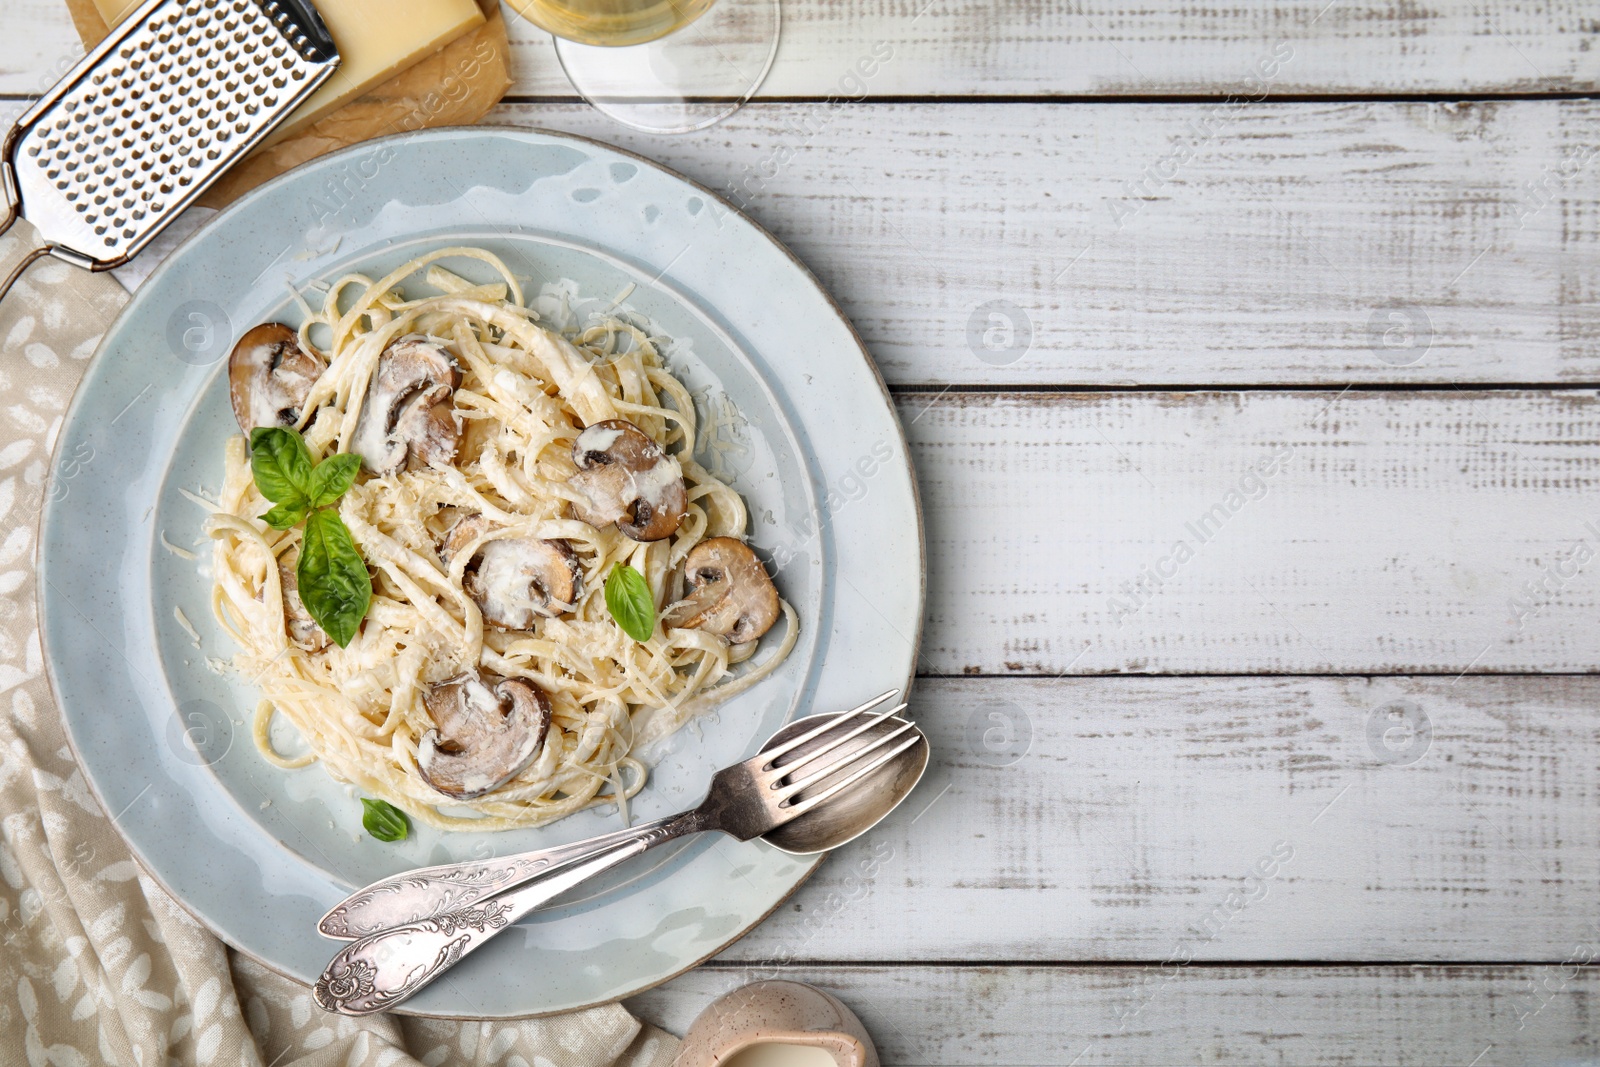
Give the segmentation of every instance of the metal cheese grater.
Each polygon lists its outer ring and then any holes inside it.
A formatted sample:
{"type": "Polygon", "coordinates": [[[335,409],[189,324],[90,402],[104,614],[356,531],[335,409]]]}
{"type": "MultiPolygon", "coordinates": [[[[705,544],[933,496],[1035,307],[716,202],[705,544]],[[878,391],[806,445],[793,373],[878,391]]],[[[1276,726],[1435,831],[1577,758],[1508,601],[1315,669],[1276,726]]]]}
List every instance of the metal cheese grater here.
{"type": "Polygon", "coordinates": [[[0,234],[22,216],[37,227],[45,244],[31,251],[0,286],[2,298],[29,264],[48,254],[89,270],[106,270],[125,264],[231,165],[253,148],[338,68],[338,50],[309,0],[146,0],[21,118],[6,138],[0,162],[7,207],[0,234]]]}

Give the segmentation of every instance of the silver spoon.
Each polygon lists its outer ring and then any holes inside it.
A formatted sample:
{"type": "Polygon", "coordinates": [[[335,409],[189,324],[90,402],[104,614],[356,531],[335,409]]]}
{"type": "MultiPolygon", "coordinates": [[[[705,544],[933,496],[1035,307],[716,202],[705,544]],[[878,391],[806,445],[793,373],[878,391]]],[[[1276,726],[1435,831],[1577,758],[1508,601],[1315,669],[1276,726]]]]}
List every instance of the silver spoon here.
{"type": "Polygon", "coordinates": [[[451,883],[450,870],[484,865],[446,865],[384,880],[358,893],[329,913],[376,919],[373,901],[415,893],[412,904],[443,901],[445,909],[370,932],[338,951],[315,985],[315,997],[326,1010],[361,1016],[395,1007],[519,918],[589,878],[662,843],[690,833],[719,830],[743,841],[759,836],[785,851],[803,855],[836,848],[871,828],[910,794],[926,767],[929,752],[926,739],[912,723],[893,717],[900,708],[868,717],[861,714],[894,694],[889,693],[848,712],[802,718],[780,730],[756,757],[724,769],[714,777],[706,799],[694,810],[584,843],[499,861],[522,872],[506,884],[504,876],[451,883]],[[515,866],[532,858],[533,870],[515,866]],[[463,890],[440,894],[439,885],[463,890]],[[484,891],[485,886],[499,883],[501,889],[484,891]]]}

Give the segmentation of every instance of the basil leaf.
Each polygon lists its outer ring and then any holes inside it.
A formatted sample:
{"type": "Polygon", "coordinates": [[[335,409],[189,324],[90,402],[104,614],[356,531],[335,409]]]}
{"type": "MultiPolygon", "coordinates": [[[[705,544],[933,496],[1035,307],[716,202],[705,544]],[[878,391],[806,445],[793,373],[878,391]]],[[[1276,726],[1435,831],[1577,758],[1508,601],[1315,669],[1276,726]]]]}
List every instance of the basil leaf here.
{"type": "Polygon", "coordinates": [[[362,825],[371,836],[381,841],[392,842],[405,839],[409,833],[410,825],[408,817],[400,810],[386,801],[379,799],[362,798],[363,812],[362,825]]]}
{"type": "Polygon", "coordinates": [[[283,504],[305,506],[310,498],[314,462],[300,434],[292,429],[280,427],[259,427],[251,431],[250,440],[252,473],[257,487],[267,500],[283,504]]]}
{"type": "Polygon", "coordinates": [[[638,642],[648,641],[654,631],[656,615],[654,601],[646,579],[639,571],[627,565],[617,564],[605,581],[604,592],[607,609],[613,618],[628,635],[638,642]]]}
{"type": "Polygon", "coordinates": [[[356,454],[346,453],[331,456],[317,464],[312,471],[308,495],[313,509],[333,504],[353,485],[362,463],[362,457],[356,454]]]}
{"type": "Polygon", "coordinates": [[[286,530],[292,527],[304,519],[306,515],[306,508],[302,505],[278,504],[259,517],[265,520],[270,527],[280,530],[286,530]]]}
{"type": "Polygon", "coordinates": [[[311,616],[330,638],[342,648],[353,639],[370,604],[371,582],[365,563],[348,530],[336,511],[325,508],[311,511],[306,520],[297,574],[300,597],[311,616]]]}

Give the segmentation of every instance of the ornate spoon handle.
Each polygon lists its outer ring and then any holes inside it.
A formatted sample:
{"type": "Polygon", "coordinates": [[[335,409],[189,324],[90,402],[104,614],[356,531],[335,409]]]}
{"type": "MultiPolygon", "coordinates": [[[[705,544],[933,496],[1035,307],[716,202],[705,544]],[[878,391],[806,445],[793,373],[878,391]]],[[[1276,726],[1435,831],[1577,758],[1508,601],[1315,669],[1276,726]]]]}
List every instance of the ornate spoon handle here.
{"type": "Polygon", "coordinates": [[[632,831],[632,839],[584,862],[563,868],[523,887],[468,906],[379,931],[345,946],[334,956],[314,987],[315,998],[325,1010],[351,1015],[364,1015],[387,1010],[405,1000],[522,916],[587,879],[678,836],[713,827],[696,810],[632,831]]]}
{"type": "Polygon", "coordinates": [[[485,861],[470,861],[413,870],[370,884],[339,903],[319,920],[318,929],[326,937],[343,940],[354,940],[405,924],[460,911],[515,886],[593,856],[671,822],[672,816],[572,844],[485,861]]]}

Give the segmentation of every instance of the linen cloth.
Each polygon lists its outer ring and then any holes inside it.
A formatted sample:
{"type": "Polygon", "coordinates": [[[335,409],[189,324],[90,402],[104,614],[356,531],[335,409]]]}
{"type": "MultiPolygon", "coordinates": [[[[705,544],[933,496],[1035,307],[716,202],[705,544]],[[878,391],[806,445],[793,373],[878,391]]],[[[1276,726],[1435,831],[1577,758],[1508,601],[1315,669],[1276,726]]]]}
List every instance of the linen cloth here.
{"type": "MultiPolygon", "coordinates": [[[[346,1067],[463,1064],[514,1067],[669,1067],[679,1042],[614,1004],[546,1019],[499,1022],[442,1021],[383,1015],[356,1020],[323,1012],[305,987],[227,949],[142,872],[87,786],[69,748],[43,667],[36,612],[35,557],[38,520],[54,443],[68,402],[102,334],[128,297],[117,281],[46,259],[32,266],[0,306],[0,729],[0,1065],[75,1067],[97,1063],[161,1067],[171,1064],[239,1064],[254,1067],[346,1067]]],[[[0,243],[0,278],[36,240],[31,227],[21,221],[0,243]]],[[[70,465],[93,457],[63,456],[57,459],[70,492],[70,465]]]]}

